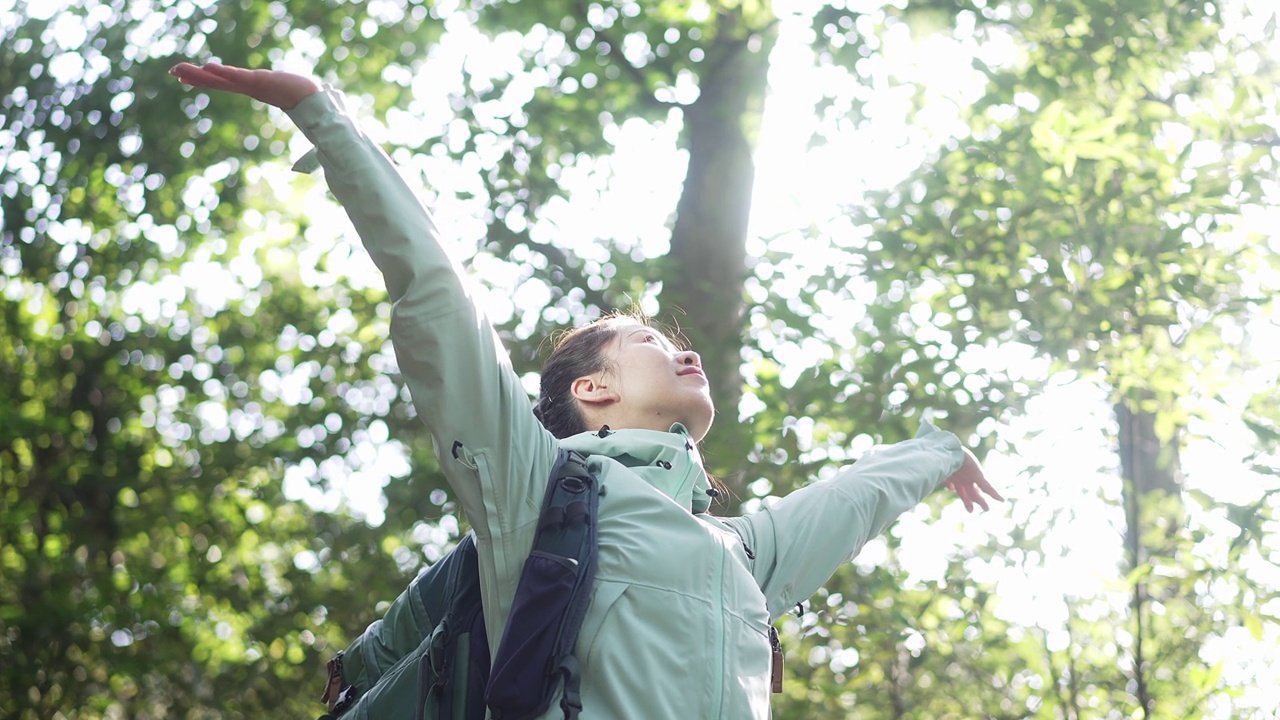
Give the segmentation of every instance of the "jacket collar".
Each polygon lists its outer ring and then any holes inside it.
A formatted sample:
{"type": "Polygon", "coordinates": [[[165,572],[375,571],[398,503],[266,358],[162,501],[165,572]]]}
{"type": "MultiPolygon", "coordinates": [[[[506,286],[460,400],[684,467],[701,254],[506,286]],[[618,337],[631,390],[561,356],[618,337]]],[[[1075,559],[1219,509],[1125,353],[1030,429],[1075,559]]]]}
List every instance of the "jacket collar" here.
{"type": "Polygon", "coordinates": [[[637,429],[607,430],[581,433],[561,440],[562,447],[589,455],[600,455],[609,457],[626,466],[652,486],[695,514],[706,512],[710,504],[710,497],[707,493],[710,483],[702,464],[700,453],[683,424],[675,422],[667,432],[637,429]]]}

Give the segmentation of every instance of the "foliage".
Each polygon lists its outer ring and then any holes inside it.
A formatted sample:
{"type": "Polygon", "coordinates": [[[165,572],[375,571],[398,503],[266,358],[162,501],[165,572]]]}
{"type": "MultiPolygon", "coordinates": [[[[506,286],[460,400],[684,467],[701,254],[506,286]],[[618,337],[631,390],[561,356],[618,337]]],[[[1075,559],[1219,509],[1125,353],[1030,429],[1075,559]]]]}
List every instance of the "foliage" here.
{"type": "MultiPolygon", "coordinates": [[[[1091,615],[1122,634],[1101,653],[1085,638],[1099,628],[1069,618],[1067,647],[1023,654],[1028,666],[1049,664],[1041,682],[1054,691],[1015,711],[1076,718],[1087,707],[1110,716],[1190,717],[1212,705],[1222,667],[1201,659],[1204,640],[1237,624],[1258,622],[1208,597],[1207,588],[1243,579],[1233,572],[1216,575],[1193,540],[1204,530],[1186,526],[1177,456],[1189,418],[1203,414],[1206,400],[1239,378],[1238,369],[1251,363],[1228,342],[1267,300],[1248,290],[1271,257],[1236,228],[1243,206],[1261,202],[1262,182],[1274,164],[1268,147],[1275,131],[1252,121],[1268,98],[1270,83],[1230,69],[1234,58],[1257,52],[1241,36],[1223,32],[1219,6],[1141,2],[1123,7],[1046,3],[1015,10],[998,4],[968,11],[979,35],[1014,37],[1022,56],[995,67],[977,61],[989,80],[986,92],[967,112],[970,136],[958,138],[902,185],[875,196],[856,213],[875,230],[851,249],[855,264],[877,282],[876,306],[901,304],[905,295],[930,307],[909,314],[901,307],[875,326],[875,336],[885,345],[912,346],[913,321],[954,328],[954,343],[974,347],[1020,342],[1054,359],[1056,367],[1107,386],[1116,405],[1127,553],[1120,601],[1066,597],[1071,607],[1100,602],[1091,615]]],[[[960,370],[937,361],[933,371],[960,370]]]]}
{"type": "MultiPolygon", "coordinates": [[[[721,420],[705,454],[747,510],[852,460],[874,442],[906,438],[927,412],[981,449],[1016,450],[997,431],[1054,371],[1092,379],[1151,419],[1152,437],[1172,449],[1204,426],[1212,400],[1246,375],[1253,360],[1235,341],[1263,311],[1254,278],[1272,254],[1234,232],[1243,207],[1262,201],[1276,131],[1263,125],[1275,69],[1247,37],[1223,29],[1234,5],[1147,0],[1119,7],[1098,2],[819,4],[808,17],[766,2],[318,3],[110,2],[51,5],[22,1],[0,29],[0,359],[0,467],[0,716],[18,718],[301,716],[313,712],[323,663],[459,531],[428,444],[396,378],[383,292],[365,279],[315,181],[283,177],[278,157],[295,153],[280,117],[259,107],[181,89],[164,72],[177,59],[306,65],[346,88],[399,163],[432,176],[440,203],[475,214],[457,226],[466,261],[494,294],[525,298],[498,320],[520,373],[534,372],[552,331],[614,306],[638,305],[680,325],[716,372],[721,420]],[[920,111],[934,101],[926,90],[884,75],[889,36],[904,27],[1017,52],[979,62],[986,89],[963,113],[967,134],[947,139],[901,186],[851,202],[850,213],[764,242],[747,227],[768,74],[786,22],[799,20],[831,84],[817,92],[815,148],[865,123],[870,87],[897,83],[920,111]],[[672,129],[685,158],[683,194],[664,207],[666,227],[572,236],[570,217],[591,203],[569,189],[624,183],[611,163],[621,132],[637,123],[672,129]],[[450,42],[515,48],[513,63],[484,63],[484,48],[447,70],[450,42]],[[1038,376],[996,360],[1003,351],[1050,359],[1038,376]],[[356,504],[354,485],[382,486],[381,507],[356,504]],[[443,109],[423,87],[450,84],[443,109]]],[[[1154,498],[1122,485],[1103,491],[1119,530],[1141,545],[1107,593],[1066,597],[1060,628],[1011,621],[991,578],[1033,571],[1048,561],[1049,518],[1011,531],[980,551],[947,548],[937,576],[917,577],[898,532],[839,574],[784,630],[790,682],[774,708],[779,717],[974,717],[1190,716],[1238,709],[1211,643],[1237,634],[1275,636],[1274,590],[1255,569],[1273,553],[1275,496],[1233,506],[1192,492],[1154,498]],[[1141,522],[1126,522],[1122,502],[1142,498],[1141,522]]],[[[1248,409],[1259,471],[1275,473],[1276,402],[1259,396],[1248,409]]],[[[1024,504],[1046,503],[1056,490],[1031,469],[1024,504]]]]}
{"type": "MultiPolygon", "coordinates": [[[[285,147],[260,107],[219,108],[219,122],[200,118],[210,98],[183,92],[165,73],[174,56],[214,51],[231,61],[264,64],[291,30],[263,4],[147,6],[94,4],[44,16],[34,3],[3,31],[4,178],[0,333],[9,338],[0,354],[4,378],[0,442],[0,645],[5,656],[0,706],[6,718],[256,714],[264,707],[299,715],[312,709],[300,687],[316,687],[320,656],[368,623],[377,601],[394,596],[416,563],[399,547],[412,531],[431,536],[422,520],[442,515],[428,492],[440,484],[429,464],[389,489],[387,521],[381,529],[354,522],[349,511],[317,512],[297,500],[297,485],[321,488],[367,466],[390,435],[422,443],[397,387],[378,371],[394,365],[385,349],[386,315],[377,292],[305,283],[292,257],[282,263],[279,253],[309,231],[261,200],[272,191],[253,164],[285,147]]],[[[387,44],[426,40],[403,23],[386,21],[387,30],[349,48],[380,68],[387,44]]],[[[321,17],[309,3],[298,10],[336,38],[372,21],[362,14],[321,17]]]]}

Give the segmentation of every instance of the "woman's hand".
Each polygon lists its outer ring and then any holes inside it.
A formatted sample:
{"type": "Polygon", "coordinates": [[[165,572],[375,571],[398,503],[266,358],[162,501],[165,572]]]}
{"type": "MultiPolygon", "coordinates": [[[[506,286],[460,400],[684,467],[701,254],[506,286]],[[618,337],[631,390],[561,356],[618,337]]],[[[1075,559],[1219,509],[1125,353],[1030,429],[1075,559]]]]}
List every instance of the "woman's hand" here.
{"type": "Polygon", "coordinates": [[[967,511],[973,512],[975,505],[980,506],[984,511],[990,509],[983,493],[999,501],[1005,500],[986,479],[980,464],[972,452],[965,447],[964,452],[964,461],[960,469],[945,480],[943,484],[958,495],[963,502],[967,511]]]}
{"type": "Polygon", "coordinates": [[[321,90],[320,85],[312,78],[287,72],[268,70],[250,70],[212,62],[199,66],[188,63],[177,64],[169,71],[182,83],[190,86],[242,94],[284,110],[291,109],[307,97],[321,90]]]}

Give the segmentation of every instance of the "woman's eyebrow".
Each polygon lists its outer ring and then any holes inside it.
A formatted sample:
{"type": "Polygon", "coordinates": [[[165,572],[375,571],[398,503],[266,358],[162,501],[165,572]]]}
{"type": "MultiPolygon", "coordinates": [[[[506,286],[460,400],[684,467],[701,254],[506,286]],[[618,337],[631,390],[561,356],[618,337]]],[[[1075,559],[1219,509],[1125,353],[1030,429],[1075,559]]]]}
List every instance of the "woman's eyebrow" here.
{"type": "Polygon", "coordinates": [[[637,333],[642,333],[653,336],[663,347],[669,350],[675,350],[675,347],[665,335],[656,331],[652,328],[642,326],[630,332],[628,337],[634,337],[637,333]]]}

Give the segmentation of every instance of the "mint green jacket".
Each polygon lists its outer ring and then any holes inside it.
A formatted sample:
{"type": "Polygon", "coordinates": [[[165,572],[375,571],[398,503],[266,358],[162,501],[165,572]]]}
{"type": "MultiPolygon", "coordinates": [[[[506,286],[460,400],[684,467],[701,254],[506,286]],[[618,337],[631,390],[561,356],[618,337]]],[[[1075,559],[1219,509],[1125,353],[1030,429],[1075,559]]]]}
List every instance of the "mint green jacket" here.
{"type": "MultiPolygon", "coordinates": [[[[582,668],[583,720],[699,718],[732,720],[770,717],[770,622],[813,593],[867,542],[959,468],[964,458],[957,438],[925,424],[917,438],[878,450],[827,481],[815,482],[749,516],[720,518],[706,514],[708,481],[695,446],[678,423],[669,432],[622,430],[605,435],[585,433],[558,441],[539,424],[506,352],[459,271],[440,246],[431,217],[385,155],[345,114],[338,95],[330,91],[311,96],[288,113],[313,144],[331,190],[343,206],[384,278],[392,304],[391,331],[398,362],[418,412],[429,427],[443,471],[476,533],[486,622],[494,649],[507,620],[519,576],[531,544],[549,472],[560,445],[584,452],[605,489],[600,504],[597,584],[576,646],[582,668]]],[[[557,702],[545,717],[561,716],[557,702]]]]}

